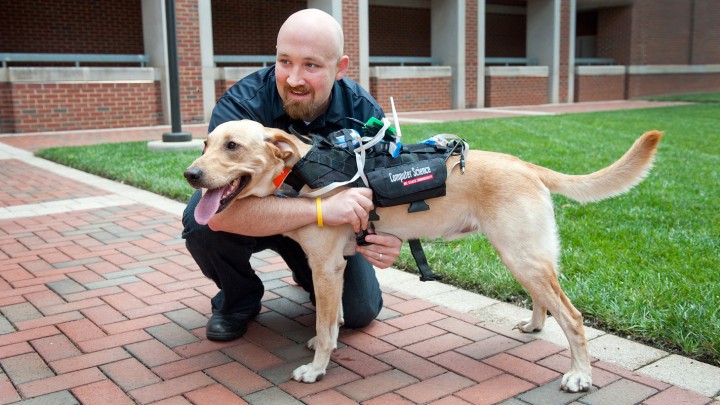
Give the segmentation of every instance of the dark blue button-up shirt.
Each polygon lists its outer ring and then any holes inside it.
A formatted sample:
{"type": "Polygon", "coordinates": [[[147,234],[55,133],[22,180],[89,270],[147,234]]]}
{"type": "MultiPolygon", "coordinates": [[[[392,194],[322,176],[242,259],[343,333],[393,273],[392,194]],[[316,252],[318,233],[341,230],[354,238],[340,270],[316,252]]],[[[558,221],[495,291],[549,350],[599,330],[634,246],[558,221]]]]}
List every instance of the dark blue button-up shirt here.
{"type": "Polygon", "coordinates": [[[277,128],[288,131],[291,125],[296,130],[305,134],[325,135],[343,128],[353,128],[359,131],[362,126],[370,117],[383,118],[384,113],[374,98],[357,83],[347,78],[343,78],[335,82],[331,91],[331,100],[328,110],[308,125],[301,120],[293,120],[285,113],[275,80],[275,66],[273,65],[253,73],[240,80],[225,93],[214,108],[209,125],[209,133],[220,123],[233,120],[248,119],[256,121],[267,127],[277,128]],[[348,118],[354,118],[362,123],[356,122],[348,118]]]}

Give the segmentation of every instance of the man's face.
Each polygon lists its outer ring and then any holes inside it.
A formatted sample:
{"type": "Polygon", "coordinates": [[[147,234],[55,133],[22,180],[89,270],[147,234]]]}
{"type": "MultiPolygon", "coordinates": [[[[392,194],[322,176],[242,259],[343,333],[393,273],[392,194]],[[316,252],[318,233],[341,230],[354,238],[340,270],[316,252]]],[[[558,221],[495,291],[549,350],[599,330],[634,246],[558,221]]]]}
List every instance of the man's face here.
{"type": "Polygon", "coordinates": [[[327,38],[301,38],[305,35],[285,35],[281,33],[278,38],[277,49],[277,58],[275,72],[277,89],[283,101],[284,109],[290,117],[310,122],[325,112],[329,105],[329,98],[334,82],[340,79],[344,71],[342,67],[343,59],[337,55],[327,38]]]}

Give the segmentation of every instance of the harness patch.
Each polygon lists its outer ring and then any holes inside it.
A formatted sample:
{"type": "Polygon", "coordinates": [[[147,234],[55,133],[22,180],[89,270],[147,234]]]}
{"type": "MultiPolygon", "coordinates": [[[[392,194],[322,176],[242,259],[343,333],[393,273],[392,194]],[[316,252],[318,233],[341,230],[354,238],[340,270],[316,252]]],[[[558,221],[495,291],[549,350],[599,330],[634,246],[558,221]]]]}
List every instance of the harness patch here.
{"type": "Polygon", "coordinates": [[[377,169],[366,174],[372,189],[376,205],[382,207],[404,204],[426,199],[445,196],[445,182],[448,175],[444,158],[433,158],[431,159],[390,167],[377,169]]]}

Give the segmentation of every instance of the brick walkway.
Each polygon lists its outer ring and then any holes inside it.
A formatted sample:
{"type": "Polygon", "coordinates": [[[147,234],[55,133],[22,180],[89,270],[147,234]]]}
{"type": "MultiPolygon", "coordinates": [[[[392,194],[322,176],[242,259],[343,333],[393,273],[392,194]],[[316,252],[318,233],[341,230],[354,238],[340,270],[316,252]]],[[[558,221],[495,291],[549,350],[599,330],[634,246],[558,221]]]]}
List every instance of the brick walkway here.
{"type": "Polygon", "coordinates": [[[439,283],[420,283],[415,276],[391,268],[377,272],[384,292],[385,307],[377,321],[362,329],[341,331],[339,346],[325,379],[312,385],[291,381],[290,372],[313,356],[303,345],[314,333],[314,310],[305,293],[293,283],[285,263],[270,251],[253,256],[253,264],[266,284],[263,309],[243,338],[225,344],[205,340],[204,327],[210,313],[209,298],[218,290],[201,273],[180,240],[182,204],[149,193],[37,159],[25,151],[7,145],[24,137],[0,138],[0,163],[4,171],[0,184],[0,403],[95,404],[155,403],[172,404],[341,404],[345,403],[528,404],[719,404],[720,370],[588,328],[595,386],[590,393],[568,394],[559,391],[559,379],[570,365],[565,339],[551,318],[545,331],[536,335],[519,334],[510,327],[530,312],[439,283]]]}

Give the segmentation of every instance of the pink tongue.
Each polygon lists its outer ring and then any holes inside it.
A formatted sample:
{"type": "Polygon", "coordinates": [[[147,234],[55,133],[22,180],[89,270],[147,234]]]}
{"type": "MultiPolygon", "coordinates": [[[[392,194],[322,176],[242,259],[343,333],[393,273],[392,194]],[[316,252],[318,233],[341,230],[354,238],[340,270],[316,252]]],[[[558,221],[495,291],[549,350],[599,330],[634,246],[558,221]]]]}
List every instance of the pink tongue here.
{"type": "Polygon", "coordinates": [[[194,214],[196,222],[199,224],[204,225],[208,223],[210,218],[216,213],[220,205],[220,201],[223,193],[223,188],[220,188],[212,190],[207,190],[196,207],[194,214]]]}

